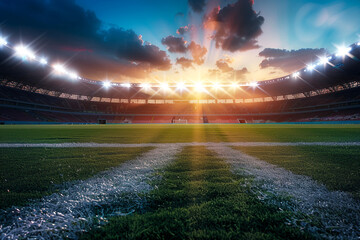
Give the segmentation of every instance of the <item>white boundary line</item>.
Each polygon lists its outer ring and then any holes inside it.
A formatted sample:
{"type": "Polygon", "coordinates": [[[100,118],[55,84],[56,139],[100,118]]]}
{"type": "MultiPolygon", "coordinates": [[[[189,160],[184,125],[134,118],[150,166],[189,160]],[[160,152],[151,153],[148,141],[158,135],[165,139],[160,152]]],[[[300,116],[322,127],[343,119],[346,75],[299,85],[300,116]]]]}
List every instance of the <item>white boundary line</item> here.
{"type": "Polygon", "coordinates": [[[270,202],[272,204],[276,204],[278,207],[311,216],[320,221],[322,225],[318,230],[300,219],[292,219],[292,224],[297,224],[301,221],[301,227],[306,227],[309,231],[321,233],[322,237],[332,239],[360,239],[360,201],[352,198],[349,194],[339,191],[330,191],[322,184],[315,181],[307,176],[295,174],[288,170],[266,162],[237,150],[227,146],[219,147],[214,146],[209,148],[230,164],[235,170],[239,170],[246,174],[254,177],[255,185],[255,192],[261,200],[270,202]],[[291,196],[290,200],[277,200],[273,196],[281,197],[284,196],[291,196]],[[328,235],[330,231],[332,234],[328,235]]]}
{"type": "Polygon", "coordinates": [[[124,148],[129,147],[157,147],[134,160],[125,163],[111,170],[84,181],[80,181],[67,189],[43,198],[39,202],[20,208],[13,207],[0,214],[8,220],[0,225],[0,238],[13,239],[35,237],[40,239],[56,237],[65,237],[76,238],[76,233],[83,231],[89,226],[99,224],[94,221],[94,215],[98,222],[105,221],[106,214],[98,214],[94,209],[106,209],[110,207],[116,207],[114,214],[118,215],[127,214],[143,204],[143,200],[138,194],[152,190],[147,182],[150,176],[155,170],[171,162],[184,146],[205,146],[219,154],[221,158],[226,159],[236,169],[242,169],[249,174],[255,177],[261,185],[262,193],[267,199],[271,199],[271,194],[277,196],[285,193],[294,197],[292,204],[293,210],[307,214],[313,214],[318,215],[325,227],[336,228],[340,231],[339,236],[346,238],[354,238],[359,236],[360,218],[360,204],[344,192],[331,192],[322,185],[305,176],[296,175],[286,170],[262,161],[231,148],[231,146],[360,146],[360,142],[297,142],[293,143],[283,142],[237,142],[233,143],[195,142],[188,143],[154,143],[132,144],[86,143],[46,143],[0,144],[0,148],[26,148],[45,147],[49,148],[104,147],[124,148]]]}
{"type": "Polygon", "coordinates": [[[77,239],[77,233],[87,230],[89,227],[99,225],[106,222],[108,216],[125,215],[131,213],[137,208],[141,208],[146,200],[141,194],[148,192],[153,188],[147,183],[153,179],[152,175],[156,170],[161,168],[173,161],[182,148],[177,146],[169,147],[156,148],[146,152],[135,159],[128,161],[113,169],[100,173],[89,179],[81,181],[76,181],[72,186],[57,193],[46,196],[39,200],[29,205],[18,208],[14,206],[6,210],[0,211],[0,232],[0,239],[60,239],[64,238],[77,239]]]}
{"type": "Polygon", "coordinates": [[[246,147],[257,146],[306,146],[360,146],[360,142],[198,142],[176,143],[143,143],[133,144],[111,143],[94,143],[91,142],[87,143],[0,143],[0,148],[34,148],[38,147],[53,148],[121,148],[144,147],[165,147],[176,146],[180,147],[193,146],[242,146],[246,147]]]}

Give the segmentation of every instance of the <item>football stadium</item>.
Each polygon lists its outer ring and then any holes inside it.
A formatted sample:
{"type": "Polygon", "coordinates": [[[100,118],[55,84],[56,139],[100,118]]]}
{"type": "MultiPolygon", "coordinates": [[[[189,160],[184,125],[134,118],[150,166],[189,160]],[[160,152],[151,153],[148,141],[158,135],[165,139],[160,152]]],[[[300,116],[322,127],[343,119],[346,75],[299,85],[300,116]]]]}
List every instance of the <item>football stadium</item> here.
{"type": "Polygon", "coordinates": [[[81,0],[13,0],[0,3],[0,239],[360,239],[360,26],[359,1],[311,0],[270,2],[249,0],[95,1],[81,0]]]}

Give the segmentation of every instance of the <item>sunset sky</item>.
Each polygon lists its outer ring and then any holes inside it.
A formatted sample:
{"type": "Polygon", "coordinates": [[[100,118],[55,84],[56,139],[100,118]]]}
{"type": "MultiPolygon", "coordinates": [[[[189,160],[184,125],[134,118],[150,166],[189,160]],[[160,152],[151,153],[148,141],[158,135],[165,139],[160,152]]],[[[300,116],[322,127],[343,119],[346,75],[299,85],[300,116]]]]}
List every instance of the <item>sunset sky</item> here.
{"type": "Polygon", "coordinates": [[[187,81],[235,81],[244,82],[265,80],[285,75],[305,66],[324,54],[334,52],[339,45],[347,45],[360,40],[360,2],[356,0],[341,1],[327,0],[257,0],[253,1],[249,0],[175,0],[171,1],[147,0],[116,1],[112,0],[14,0],[0,2],[0,33],[12,42],[22,42],[29,45],[34,51],[48,57],[51,62],[65,62],[69,68],[73,68],[82,76],[98,80],[109,80],[122,82],[187,81]]]}

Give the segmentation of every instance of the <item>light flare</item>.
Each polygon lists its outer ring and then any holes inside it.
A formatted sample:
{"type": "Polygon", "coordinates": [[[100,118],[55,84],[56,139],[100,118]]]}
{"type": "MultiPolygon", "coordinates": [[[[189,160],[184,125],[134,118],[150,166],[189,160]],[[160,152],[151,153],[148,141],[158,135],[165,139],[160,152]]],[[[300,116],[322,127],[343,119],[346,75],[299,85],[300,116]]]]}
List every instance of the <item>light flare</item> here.
{"type": "Polygon", "coordinates": [[[26,47],[22,45],[19,45],[14,48],[17,56],[18,56],[24,59],[28,59],[32,60],[36,59],[36,55],[29,49],[26,47]]]}
{"type": "Polygon", "coordinates": [[[107,80],[103,82],[103,87],[105,87],[107,89],[111,87],[111,82],[107,80]]]}
{"type": "Polygon", "coordinates": [[[5,39],[1,37],[0,38],[0,46],[6,46],[8,44],[6,40],[7,39],[5,39]]]}

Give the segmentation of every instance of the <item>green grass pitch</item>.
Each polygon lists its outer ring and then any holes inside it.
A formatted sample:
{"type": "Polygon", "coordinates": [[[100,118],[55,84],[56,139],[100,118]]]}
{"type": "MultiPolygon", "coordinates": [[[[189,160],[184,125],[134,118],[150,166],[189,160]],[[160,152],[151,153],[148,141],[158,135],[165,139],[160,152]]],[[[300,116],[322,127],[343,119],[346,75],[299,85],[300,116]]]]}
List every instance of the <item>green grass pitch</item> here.
{"type": "MultiPolygon", "coordinates": [[[[291,212],[281,211],[277,208],[259,201],[256,195],[250,191],[246,177],[231,171],[230,166],[219,156],[202,146],[183,147],[172,163],[156,173],[159,177],[149,184],[154,187],[146,197],[148,205],[127,216],[110,218],[109,223],[79,236],[84,239],[311,239],[319,237],[287,224],[291,212]]],[[[234,124],[222,125],[152,125],[141,124],[137,125],[26,125],[0,126],[0,143],[158,143],[225,142],[360,142],[360,125],[238,125],[234,124]]],[[[42,197],[59,191],[67,183],[86,179],[131,160],[153,148],[147,147],[117,148],[0,148],[0,211],[15,205],[25,205],[42,197]]],[[[296,174],[308,176],[327,187],[331,191],[345,191],[356,199],[360,200],[360,146],[258,146],[256,147],[232,147],[251,156],[286,169],[296,174]]]]}
{"type": "Polygon", "coordinates": [[[278,124],[262,125],[241,125],[237,124],[219,125],[215,124],[207,125],[200,124],[190,125],[154,125],[141,124],[137,125],[32,125],[28,125],[0,126],[0,143],[26,143],[30,142],[37,143],[81,142],[116,143],[165,143],[188,142],[297,142],[301,141],[310,142],[320,141],[333,142],[360,141],[360,125],[282,125],[278,124]]]}
{"type": "Polygon", "coordinates": [[[202,147],[186,147],[177,157],[174,163],[164,169],[161,181],[152,183],[158,187],[149,194],[150,203],[147,207],[146,213],[113,218],[108,225],[99,230],[95,230],[83,236],[83,239],[245,239],[313,239],[309,235],[286,225],[285,223],[289,213],[285,212],[280,212],[274,207],[264,205],[249,191],[248,187],[244,186],[245,179],[231,172],[229,166],[221,159],[213,156],[212,152],[202,147]]]}

